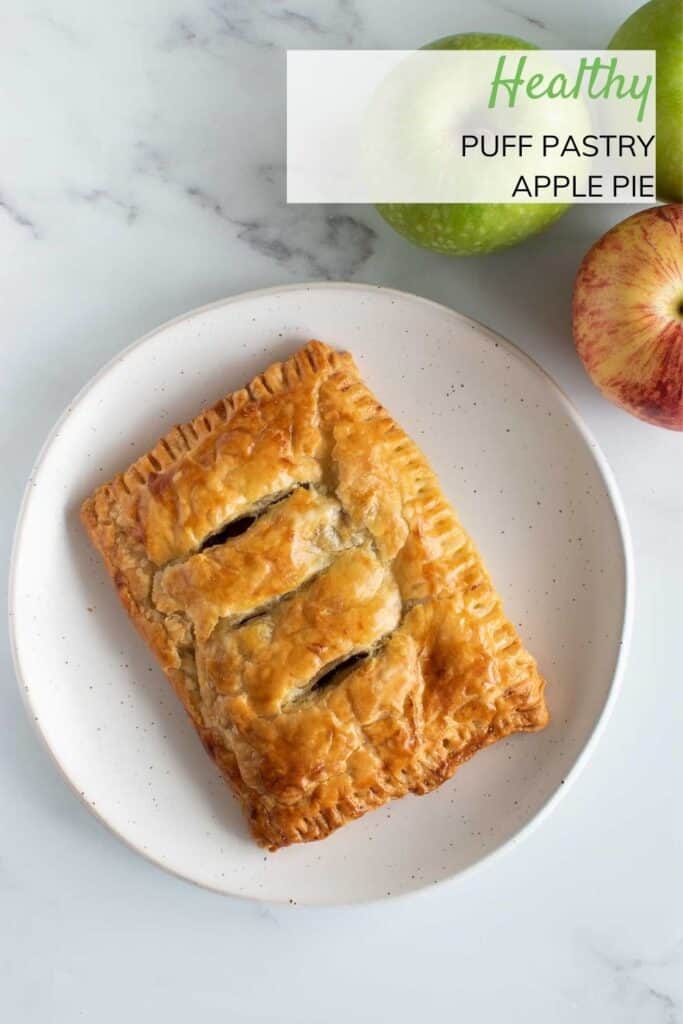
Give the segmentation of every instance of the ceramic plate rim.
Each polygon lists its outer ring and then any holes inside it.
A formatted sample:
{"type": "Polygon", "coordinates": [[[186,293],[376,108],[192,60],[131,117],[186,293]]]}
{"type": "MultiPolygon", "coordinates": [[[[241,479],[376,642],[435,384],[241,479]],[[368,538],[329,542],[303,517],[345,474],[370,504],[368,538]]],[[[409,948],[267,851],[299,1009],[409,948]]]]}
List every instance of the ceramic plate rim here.
{"type": "MultiPolygon", "coordinates": [[[[624,573],[624,608],[613,675],[603,705],[583,746],[564,780],[520,829],[495,848],[466,867],[431,884],[430,889],[459,882],[514,848],[532,833],[552,811],[576,780],[592,755],[613,711],[621,686],[629,649],[633,622],[635,576],[632,540],[623,502],[611,468],[597,441],[567,394],[540,364],[507,338],[479,321],[444,304],[409,291],[361,282],[318,281],[269,286],[240,293],[210,302],[174,317],[149,331],[116,353],[79,390],[57,419],[39,450],[28,477],[20,504],[12,545],[8,582],[8,623],[11,655],[19,691],[36,733],[71,790],[94,817],[129,848],[175,877],[217,894],[251,902],[288,906],[287,900],[234,892],[211,884],[200,878],[181,873],[157,854],[144,849],[115,827],[99,809],[94,807],[83,797],[50,744],[42,728],[22,666],[16,627],[16,597],[18,553],[22,544],[27,513],[34,491],[33,485],[62,426],[93,388],[133,351],[141,347],[158,334],[210,311],[241,302],[276,297],[286,292],[320,290],[345,290],[368,293],[381,293],[435,308],[460,322],[476,328],[542,377],[549,388],[554,391],[590,451],[613,508],[621,545],[624,573]]],[[[425,891],[425,886],[390,895],[340,900],[332,899],[298,906],[346,906],[407,899],[425,891]]]]}

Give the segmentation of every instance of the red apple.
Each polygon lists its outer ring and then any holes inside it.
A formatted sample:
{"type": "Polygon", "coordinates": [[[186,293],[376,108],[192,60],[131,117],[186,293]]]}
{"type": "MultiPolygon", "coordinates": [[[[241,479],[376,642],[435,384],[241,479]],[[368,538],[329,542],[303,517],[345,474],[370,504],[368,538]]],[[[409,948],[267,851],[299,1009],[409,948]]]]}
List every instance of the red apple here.
{"type": "Polygon", "coordinates": [[[671,204],[636,213],[610,230],[589,250],[578,271],[573,295],[573,330],[577,350],[592,380],[608,399],[647,422],[675,430],[683,430],[683,204],[671,204]]]}

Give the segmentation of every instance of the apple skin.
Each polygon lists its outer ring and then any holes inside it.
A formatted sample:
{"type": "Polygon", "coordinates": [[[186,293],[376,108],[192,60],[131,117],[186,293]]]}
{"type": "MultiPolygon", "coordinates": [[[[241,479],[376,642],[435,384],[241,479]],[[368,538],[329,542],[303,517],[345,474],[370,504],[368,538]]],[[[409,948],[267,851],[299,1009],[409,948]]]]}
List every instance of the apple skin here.
{"type": "Polygon", "coordinates": [[[650,424],[683,431],[683,204],[672,204],[638,212],[612,228],[589,250],[578,271],[573,293],[573,331],[577,350],[592,380],[609,400],[650,424]]]}
{"type": "Polygon", "coordinates": [[[656,174],[657,194],[659,199],[683,202],[683,0],[652,0],[633,13],[616,33],[609,44],[609,48],[627,50],[654,49],[656,53],[656,174]]]}
{"type": "MultiPolygon", "coordinates": [[[[483,254],[517,244],[551,224],[567,210],[569,204],[552,203],[548,204],[424,204],[391,203],[377,205],[378,212],[397,232],[419,246],[438,252],[454,255],[483,254]]],[[[427,45],[424,49],[468,49],[495,50],[538,49],[535,45],[513,36],[482,33],[464,33],[441,38],[427,45]]]]}

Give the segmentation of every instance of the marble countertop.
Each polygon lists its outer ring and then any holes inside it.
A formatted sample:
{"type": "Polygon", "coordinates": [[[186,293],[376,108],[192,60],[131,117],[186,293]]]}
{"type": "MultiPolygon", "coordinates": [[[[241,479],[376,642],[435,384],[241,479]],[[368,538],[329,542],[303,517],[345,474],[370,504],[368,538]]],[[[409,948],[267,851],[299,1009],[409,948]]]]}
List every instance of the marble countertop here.
{"type": "Polygon", "coordinates": [[[632,0],[510,0],[498,3],[466,0],[127,0],[109,6],[80,0],[5,0],[0,9],[0,282],[3,491],[0,506],[5,564],[21,492],[40,444],[60,410],[101,365],[131,340],[187,309],[250,288],[310,279],[347,279],[392,285],[439,300],[503,332],[541,363],[571,396],[601,444],[621,486],[634,541],[637,575],[635,633],[622,694],[594,758],[552,816],[526,842],[474,875],[405,900],[343,910],[273,908],[221,898],[166,875],[124,847],[78,803],[38,743],[19,699],[4,636],[0,702],[0,1015],[21,1024],[162,1020],[169,1024],[209,1011],[231,1021],[316,1022],[443,1019],[539,1024],[574,1021],[670,1024],[683,1019],[683,910],[681,785],[683,509],[681,437],[637,422],[604,401],[590,385],[572,349],[568,310],[573,273],[588,245],[633,207],[578,207],[544,234],[519,248],[485,258],[454,260],[420,251],[393,234],[370,208],[287,207],[284,203],[284,50],[289,47],[412,47],[463,29],[505,32],[554,48],[601,47],[634,5],[632,0]]]}

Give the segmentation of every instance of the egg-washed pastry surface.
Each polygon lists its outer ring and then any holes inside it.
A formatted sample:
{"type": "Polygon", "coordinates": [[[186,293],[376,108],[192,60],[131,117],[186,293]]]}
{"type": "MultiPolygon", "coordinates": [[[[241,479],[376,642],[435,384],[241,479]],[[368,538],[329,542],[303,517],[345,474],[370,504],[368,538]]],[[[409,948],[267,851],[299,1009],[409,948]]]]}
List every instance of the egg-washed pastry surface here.
{"type": "Polygon", "coordinates": [[[513,732],[540,729],[547,721],[543,678],[504,612],[476,549],[445,498],[424,456],[367,389],[350,355],[314,341],[187,423],[172,430],[147,454],[84,501],[81,517],[113,580],[123,604],[160,663],[215,762],[240,799],[257,842],[271,849],[319,838],[391,798],[431,791],[481,748],[513,732]]]}

